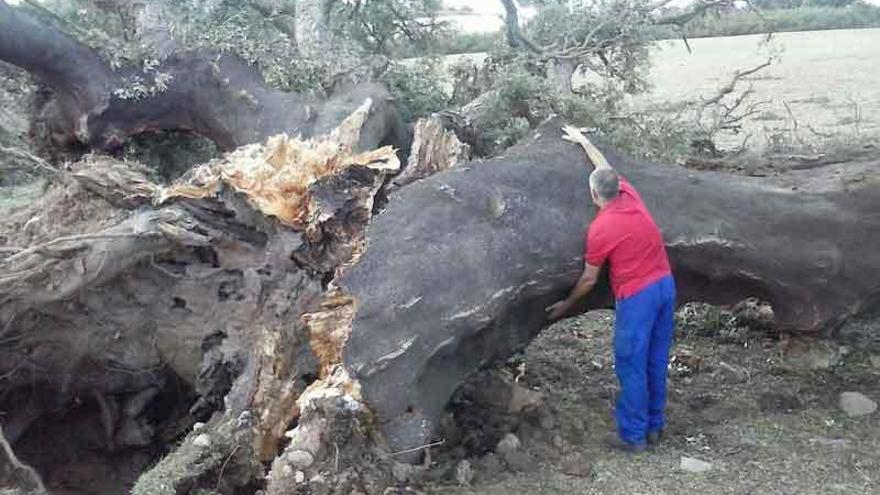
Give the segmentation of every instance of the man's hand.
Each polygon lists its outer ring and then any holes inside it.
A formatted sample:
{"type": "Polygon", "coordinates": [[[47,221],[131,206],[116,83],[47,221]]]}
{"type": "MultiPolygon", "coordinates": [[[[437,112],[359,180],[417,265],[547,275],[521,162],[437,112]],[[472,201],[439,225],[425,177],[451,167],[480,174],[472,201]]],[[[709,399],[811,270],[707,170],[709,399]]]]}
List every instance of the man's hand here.
{"type": "Polygon", "coordinates": [[[563,300],[557,302],[550,306],[545,309],[549,321],[553,322],[563,318],[569,313],[570,309],[570,305],[568,300],[563,300]]]}
{"type": "Polygon", "coordinates": [[[562,127],[564,134],[561,139],[577,144],[585,145],[583,143],[587,140],[580,129],[569,125],[567,125],[562,127]]]}
{"type": "Polygon", "coordinates": [[[562,128],[564,133],[561,139],[580,145],[586,153],[591,163],[596,169],[603,168],[612,168],[607,160],[598,148],[596,148],[582,132],[581,129],[568,125],[562,128]]]}

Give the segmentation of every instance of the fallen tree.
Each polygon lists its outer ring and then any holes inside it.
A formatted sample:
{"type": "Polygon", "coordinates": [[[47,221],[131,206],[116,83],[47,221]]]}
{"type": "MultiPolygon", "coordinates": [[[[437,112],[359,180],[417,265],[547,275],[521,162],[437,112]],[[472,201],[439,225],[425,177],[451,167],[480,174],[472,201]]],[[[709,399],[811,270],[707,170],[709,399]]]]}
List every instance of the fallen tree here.
{"type": "MultiPolygon", "coordinates": [[[[352,426],[347,430],[367,446],[384,437],[391,451],[415,454],[430,441],[447,400],[467,375],[522,348],[546,324],[543,308],[566,291],[581,269],[582,231],[592,212],[586,196],[587,166],[582,151],[561,139],[560,122],[552,121],[502,158],[460,165],[400,189],[363,236],[386,166],[363,169],[375,156],[347,160],[362,165],[339,169],[309,185],[307,206],[322,206],[308,215],[264,201],[266,188],[241,186],[288,176],[265,166],[279,157],[291,158],[289,172],[300,178],[299,166],[313,171],[283,144],[239,151],[223,165],[195,171],[185,182],[166,188],[154,187],[119,162],[95,161],[73,176],[79,186],[113,210],[99,232],[39,241],[2,261],[5,338],[4,374],[9,386],[44,383],[41,415],[90,392],[125,404],[151,388],[168,390],[156,369],[163,366],[192,387],[193,408],[175,419],[186,425],[218,409],[206,432],[232,441],[222,447],[235,450],[236,466],[252,466],[244,481],[260,477],[257,460],[275,460],[269,483],[301,469],[337,464],[332,444],[342,442],[333,426],[340,411],[349,411],[346,425],[369,425],[373,416],[383,436],[352,426]],[[168,206],[116,216],[121,208],[145,204],[144,197],[168,206]],[[292,438],[286,454],[278,455],[287,430],[292,438]],[[82,354],[72,361],[70,350],[79,346],[82,354]]],[[[848,183],[840,178],[858,177],[859,167],[832,171],[825,182],[817,178],[799,189],[707,172],[696,173],[665,165],[636,163],[605,150],[611,161],[640,188],[666,236],[683,299],[728,304],[753,295],[772,302],[779,331],[821,334],[877,303],[876,269],[879,255],[870,249],[879,234],[876,185],[866,178],[848,183]]],[[[204,452],[188,447],[168,457],[173,466],[196,464],[202,470],[177,470],[176,490],[196,485],[225,462],[222,454],[205,463],[204,452]]],[[[108,446],[125,446],[118,436],[126,417],[110,414],[108,446]]],[[[607,288],[601,288],[584,307],[607,307],[611,302],[607,288]]],[[[342,461],[358,465],[344,450],[342,461]]]]}
{"type": "Polygon", "coordinates": [[[128,137],[147,132],[170,130],[194,132],[213,140],[222,151],[257,142],[282,132],[308,137],[327,133],[338,125],[368,97],[373,99],[372,115],[362,134],[360,149],[372,149],[380,145],[393,144],[404,150],[408,141],[407,132],[386,90],[379,85],[364,83],[325,101],[316,97],[280,91],[266,84],[256,67],[231,54],[207,51],[175,53],[156,66],[113,69],[92,50],[70,36],[0,0],[0,59],[23,68],[37,77],[52,90],[51,96],[40,102],[34,127],[42,129],[38,134],[54,145],[55,150],[83,144],[94,150],[116,152],[128,137]]]}
{"type": "MultiPolygon", "coordinates": [[[[217,128],[240,131],[214,133],[212,126],[194,128],[227,147],[263,140],[192,171],[171,186],[158,184],[138,165],[93,155],[62,174],[41,201],[2,221],[3,248],[0,263],[0,403],[5,437],[22,461],[38,469],[48,487],[84,483],[70,466],[79,454],[93,478],[100,466],[130,483],[161,454],[168,454],[134,484],[133,493],[185,493],[197,487],[223,492],[264,486],[268,493],[288,493],[292,484],[331,472],[337,492],[377,492],[418,467],[401,467],[400,460],[415,460],[431,443],[447,400],[468,375],[523,348],[546,324],[543,308],[566,292],[582,268],[583,232],[592,215],[587,188],[587,162],[582,150],[561,139],[560,120],[551,120],[502,157],[462,164],[460,144],[434,126],[422,125],[424,162],[410,162],[414,172],[375,217],[375,203],[400,165],[393,149],[378,146],[402,135],[394,107],[377,91],[357,89],[315,106],[331,113],[301,139],[270,135],[274,130],[303,131],[300,120],[265,122],[253,112],[217,128]],[[51,439],[60,446],[51,458],[39,448],[51,439]]],[[[752,295],[772,303],[779,331],[814,335],[830,333],[848,317],[876,308],[880,295],[878,281],[880,225],[876,162],[824,167],[770,181],[635,162],[605,149],[608,159],[640,189],[664,233],[675,268],[682,300],[730,304],[752,295]]],[[[62,134],[102,150],[130,131],[103,133],[98,122],[117,121],[124,129],[140,129],[138,108],[154,103],[160,125],[187,128],[189,105],[163,106],[161,99],[184,97],[172,90],[138,102],[115,101],[108,91],[78,92],[63,79],[55,84],[66,118],[55,117],[62,134]]],[[[38,71],[59,61],[51,57],[33,65],[5,29],[0,30],[0,56],[50,79],[70,71],[38,71]]],[[[584,310],[613,304],[606,285],[585,302],[584,310]]],[[[17,15],[0,2],[0,27],[16,28],[17,15]]],[[[47,37],[60,47],[71,40],[47,37]]],[[[120,485],[99,487],[113,493],[120,485]]]]}

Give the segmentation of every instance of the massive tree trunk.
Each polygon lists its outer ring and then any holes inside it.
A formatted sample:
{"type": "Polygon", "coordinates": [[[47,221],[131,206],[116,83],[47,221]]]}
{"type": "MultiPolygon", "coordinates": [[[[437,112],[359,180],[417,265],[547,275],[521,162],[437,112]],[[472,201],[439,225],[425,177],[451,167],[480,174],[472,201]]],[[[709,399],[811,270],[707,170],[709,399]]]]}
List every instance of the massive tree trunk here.
{"type": "MultiPolygon", "coordinates": [[[[28,425],[57,415],[69,402],[93,396],[94,412],[76,423],[83,432],[87,418],[110,450],[178,438],[195,419],[213,417],[205,429],[189,435],[178,450],[140,480],[137,493],[148,493],[161,484],[176,493],[213,479],[234,453],[233,469],[225,479],[231,488],[260,476],[259,461],[273,460],[268,493],[284,493],[296,470],[360,466],[362,452],[372,453],[370,466],[388,466],[404,456],[387,457],[387,451],[406,452],[429,442],[448,399],[466,376],[521,349],[546,325],[544,307],[565,294],[580,272],[583,232],[593,213],[586,191],[588,167],[582,151],[560,139],[560,122],[552,120],[502,158],[460,165],[401,188],[363,234],[386,171],[393,169],[391,150],[342,159],[351,167],[316,167],[303,148],[325,152],[339,148],[273,139],[265,147],[247,148],[169,188],[156,187],[124,163],[93,159],[76,170],[71,181],[39,207],[9,220],[7,242],[24,248],[0,263],[5,348],[0,373],[6,376],[6,397],[19,402],[38,383],[36,403],[9,416],[25,460],[34,459],[28,425]],[[111,413],[123,404],[148,402],[176,399],[192,406],[152,425],[135,406],[129,416],[111,413]],[[183,397],[168,396],[174,376],[191,391],[183,397]],[[273,191],[304,190],[289,202],[273,191]],[[288,429],[290,443],[281,454],[281,440],[288,429]],[[379,425],[380,437],[370,434],[369,424],[379,425]],[[150,201],[163,207],[143,210],[150,201]]],[[[831,331],[847,318],[877,305],[880,225],[875,162],[812,171],[809,180],[793,176],[776,183],[632,161],[606,150],[609,160],[639,188],[664,233],[677,276],[681,301],[698,300],[726,305],[754,295],[772,303],[780,331],[816,334],[831,331]]],[[[608,307],[613,301],[602,284],[583,308],[608,307]]],[[[331,142],[358,143],[357,132],[341,130],[326,138],[331,142]]],[[[364,108],[345,128],[359,130],[369,112],[364,108]]]]}
{"type": "MultiPolygon", "coordinates": [[[[408,448],[427,442],[449,397],[466,375],[521,348],[546,325],[544,307],[565,295],[582,269],[583,233],[593,214],[587,190],[588,169],[581,149],[560,140],[560,121],[551,121],[501,158],[461,166],[412,185],[393,196],[385,212],[374,220],[368,235],[368,247],[356,264],[345,271],[339,285],[353,296],[357,310],[345,352],[345,364],[360,382],[362,390],[394,448],[408,448]]],[[[673,166],[635,162],[606,150],[610,161],[640,190],[663,232],[675,270],[681,302],[696,301],[729,305],[752,295],[771,302],[779,331],[818,334],[832,331],[847,318],[880,303],[880,250],[880,189],[869,171],[876,171],[877,163],[810,171],[809,182],[795,186],[708,172],[693,172],[673,166]]],[[[606,285],[593,291],[584,308],[608,307],[613,302],[606,285]]]]}

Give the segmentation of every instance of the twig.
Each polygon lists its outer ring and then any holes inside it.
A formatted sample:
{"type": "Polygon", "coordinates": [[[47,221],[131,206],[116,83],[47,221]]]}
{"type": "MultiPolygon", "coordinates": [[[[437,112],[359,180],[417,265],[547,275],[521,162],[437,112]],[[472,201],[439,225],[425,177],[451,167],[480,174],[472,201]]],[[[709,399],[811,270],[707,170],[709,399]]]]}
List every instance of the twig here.
{"type": "Polygon", "coordinates": [[[219,493],[219,489],[222,479],[225,470],[228,464],[237,451],[241,445],[236,445],[227,457],[220,469],[214,491],[219,493]]]}
{"type": "Polygon", "coordinates": [[[391,453],[390,455],[394,456],[399,455],[415,452],[436,446],[443,445],[446,440],[442,439],[439,441],[420,446],[409,449],[404,450],[391,453]]]}
{"type": "Polygon", "coordinates": [[[16,456],[11,446],[5,436],[2,426],[0,426],[0,443],[10,463],[15,468],[24,471],[29,477],[35,488],[35,492],[39,494],[48,494],[48,493],[42,480],[38,473],[31,467],[21,462],[16,456]]]}
{"type": "Polygon", "coordinates": [[[747,76],[755,73],[771,65],[773,60],[771,56],[766,62],[747,70],[735,72],[731,80],[725,85],[721,87],[713,97],[703,101],[703,107],[705,108],[719,102],[727,95],[733,92],[740,79],[747,76]]]}
{"type": "Polygon", "coordinates": [[[104,429],[107,452],[111,452],[115,451],[114,434],[115,426],[113,416],[108,402],[106,398],[98,389],[93,389],[92,392],[95,399],[99,407],[100,413],[100,420],[104,429]]]}
{"type": "MultiPolygon", "coordinates": [[[[41,254],[48,257],[53,257],[53,254],[47,251],[47,249],[66,242],[74,242],[104,239],[116,239],[135,238],[143,236],[155,235],[156,233],[146,232],[144,233],[123,233],[117,234],[113,233],[97,234],[85,234],[60,237],[36,246],[26,249],[0,261],[0,265],[13,262],[23,258],[27,255],[34,253],[41,254]]],[[[80,249],[87,246],[75,246],[68,249],[80,249]]]]}
{"type": "Polygon", "coordinates": [[[835,134],[831,133],[820,132],[818,131],[809,124],[805,125],[809,131],[816,136],[823,138],[828,139],[835,137],[835,134]]]}
{"type": "Polygon", "coordinates": [[[24,150],[8,147],[4,147],[0,146],[0,153],[14,156],[28,161],[36,166],[36,168],[59,177],[64,175],[60,170],[52,166],[47,162],[41,158],[34,155],[24,150]]]}

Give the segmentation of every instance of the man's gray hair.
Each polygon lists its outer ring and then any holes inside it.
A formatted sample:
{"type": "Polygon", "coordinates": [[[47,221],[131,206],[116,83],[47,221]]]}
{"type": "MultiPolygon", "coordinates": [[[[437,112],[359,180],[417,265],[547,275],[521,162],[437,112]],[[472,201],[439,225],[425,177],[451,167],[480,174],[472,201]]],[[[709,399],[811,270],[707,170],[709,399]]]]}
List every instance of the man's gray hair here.
{"type": "Polygon", "coordinates": [[[589,181],[590,188],[598,198],[608,201],[617,197],[619,193],[619,177],[616,171],[610,168],[600,168],[593,171],[590,176],[589,181]]]}

